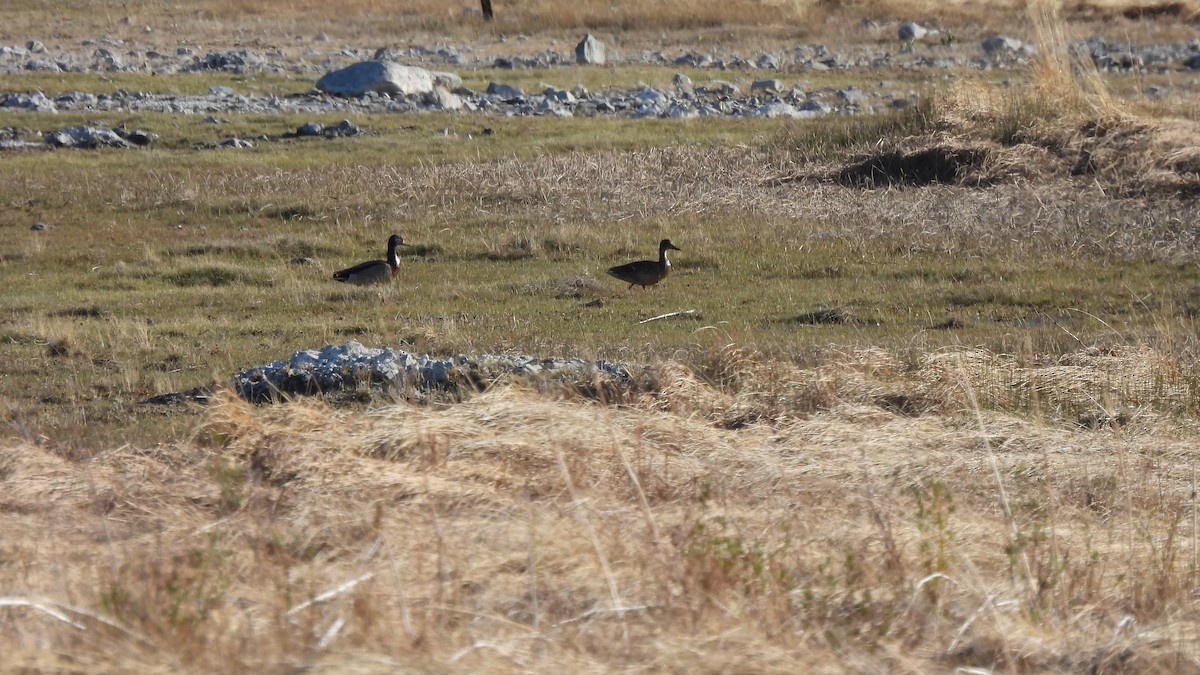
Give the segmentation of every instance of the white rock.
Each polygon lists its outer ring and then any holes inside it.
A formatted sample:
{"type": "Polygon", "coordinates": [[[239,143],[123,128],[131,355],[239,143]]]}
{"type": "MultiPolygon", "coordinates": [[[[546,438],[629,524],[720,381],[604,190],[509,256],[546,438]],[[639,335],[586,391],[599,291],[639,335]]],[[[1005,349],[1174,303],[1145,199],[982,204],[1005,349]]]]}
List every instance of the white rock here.
{"type": "Polygon", "coordinates": [[[462,86],[462,78],[455,73],[444,71],[430,71],[434,79],[435,85],[439,85],[449,90],[453,90],[458,87],[462,86]]]}
{"type": "Polygon", "coordinates": [[[446,111],[460,111],[463,107],[463,101],[458,95],[448,90],[441,86],[435,86],[433,90],[424,96],[424,100],[427,105],[446,111]]]}
{"type": "Polygon", "coordinates": [[[402,65],[391,61],[363,61],[327,74],[318,80],[315,87],[327,93],[345,97],[357,97],[369,93],[385,93],[391,95],[413,95],[430,93],[434,87],[434,76],[430,71],[418,67],[402,65]]]}
{"type": "Polygon", "coordinates": [[[604,65],[606,62],[606,47],[603,43],[588,32],[577,46],[575,51],[577,63],[587,65],[604,65]]]}
{"type": "Polygon", "coordinates": [[[110,129],[97,127],[80,126],[76,127],[70,127],[48,134],[44,137],[47,144],[56,147],[68,147],[95,148],[103,145],[114,147],[129,147],[129,143],[110,129]]]}
{"type": "Polygon", "coordinates": [[[791,105],[781,100],[774,100],[769,103],[760,107],[753,111],[752,115],[757,117],[776,118],[784,117],[793,118],[800,116],[799,111],[791,105]]]}
{"type": "Polygon", "coordinates": [[[916,22],[909,22],[900,24],[900,28],[895,32],[900,38],[900,42],[904,42],[910,44],[931,35],[936,35],[941,31],[934,28],[928,28],[916,22]]]}
{"type": "Polygon", "coordinates": [[[700,116],[700,112],[693,108],[677,103],[672,105],[666,114],[668,118],[677,119],[693,119],[700,116]]]}
{"type": "Polygon", "coordinates": [[[11,94],[4,100],[3,107],[10,107],[19,108],[36,112],[47,112],[54,113],[58,112],[56,104],[41,92],[37,91],[32,94],[22,94],[24,93],[11,94]]]}

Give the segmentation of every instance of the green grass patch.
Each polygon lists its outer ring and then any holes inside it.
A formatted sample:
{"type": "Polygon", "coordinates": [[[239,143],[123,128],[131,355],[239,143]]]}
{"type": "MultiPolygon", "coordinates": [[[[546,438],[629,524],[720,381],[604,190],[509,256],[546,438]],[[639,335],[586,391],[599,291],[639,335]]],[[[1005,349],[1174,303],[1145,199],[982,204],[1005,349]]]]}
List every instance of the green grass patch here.
{"type": "MultiPolygon", "coordinates": [[[[919,108],[871,118],[797,123],[773,120],[571,120],[434,115],[376,116],[356,121],[370,132],[359,138],[314,142],[263,142],[251,152],[205,148],[219,135],[197,118],[96,116],[107,122],[133,121],[167,137],[160,146],[144,150],[17,153],[0,165],[0,282],[7,290],[0,303],[11,358],[0,369],[5,381],[28,383],[4,392],[17,418],[51,436],[120,434],[157,438],[161,413],[136,405],[145,396],[215,382],[245,368],[346,339],[436,353],[518,352],[648,361],[698,350],[714,336],[800,363],[818,362],[829,346],[879,346],[911,354],[953,345],[983,346],[1001,352],[1061,353],[1104,341],[1152,341],[1193,334],[1200,277],[1189,254],[1163,265],[1156,243],[1173,236],[1170,227],[1135,229],[1119,216],[1065,227],[1046,222],[1032,241],[1015,232],[993,237],[966,206],[988,193],[958,189],[935,216],[911,217],[927,190],[866,191],[776,182],[806,156],[841,157],[874,137],[918,133],[927,122],[919,108]],[[331,271],[383,256],[386,237],[399,231],[413,247],[403,250],[400,278],[388,286],[358,288],[332,282],[331,271]],[[674,273],[653,290],[631,289],[604,274],[612,265],[650,257],[663,236],[678,244],[674,273]],[[1128,228],[1131,244],[1113,252],[1108,241],[1115,228],[1128,228]],[[639,323],[658,314],[693,309],[686,317],[639,323]],[[39,219],[55,226],[45,233],[28,230],[39,219]]],[[[234,116],[227,128],[277,133],[300,124],[301,117],[234,116]]],[[[1148,215],[1153,222],[1171,223],[1170,214],[1148,215]]]]}

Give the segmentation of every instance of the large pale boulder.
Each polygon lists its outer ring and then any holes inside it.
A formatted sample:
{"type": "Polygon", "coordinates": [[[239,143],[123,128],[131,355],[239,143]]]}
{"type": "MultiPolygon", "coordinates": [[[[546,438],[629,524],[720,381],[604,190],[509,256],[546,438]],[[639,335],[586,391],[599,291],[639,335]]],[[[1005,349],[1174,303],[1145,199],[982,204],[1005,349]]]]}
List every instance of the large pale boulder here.
{"type": "Polygon", "coordinates": [[[329,94],[347,97],[356,97],[370,92],[394,95],[417,95],[431,93],[436,82],[433,73],[423,68],[403,65],[389,61],[363,61],[325,75],[316,82],[316,88],[329,94]]]}
{"type": "Polygon", "coordinates": [[[576,63],[583,65],[604,65],[606,62],[606,48],[603,42],[597,39],[589,33],[585,35],[581,41],[576,47],[576,63]]]}

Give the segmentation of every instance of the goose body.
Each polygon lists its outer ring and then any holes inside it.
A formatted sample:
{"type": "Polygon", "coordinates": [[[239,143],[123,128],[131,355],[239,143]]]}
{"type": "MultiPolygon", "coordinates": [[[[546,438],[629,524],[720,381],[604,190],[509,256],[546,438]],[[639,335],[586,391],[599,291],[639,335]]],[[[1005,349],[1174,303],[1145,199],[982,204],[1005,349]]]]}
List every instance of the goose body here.
{"type": "Polygon", "coordinates": [[[675,246],[667,239],[663,239],[659,244],[659,260],[641,260],[613,267],[607,270],[608,274],[624,282],[629,283],[629,288],[639,284],[644,290],[658,283],[671,272],[671,264],[667,256],[667,250],[682,250],[675,246]]]}
{"type": "Polygon", "coordinates": [[[396,247],[407,246],[399,235],[394,234],[388,239],[387,260],[375,260],[364,262],[336,272],[332,275],[334,280],[355,285],[365,285],[385,282],[390,280],[398,273],[399,261],[396,247]]]}

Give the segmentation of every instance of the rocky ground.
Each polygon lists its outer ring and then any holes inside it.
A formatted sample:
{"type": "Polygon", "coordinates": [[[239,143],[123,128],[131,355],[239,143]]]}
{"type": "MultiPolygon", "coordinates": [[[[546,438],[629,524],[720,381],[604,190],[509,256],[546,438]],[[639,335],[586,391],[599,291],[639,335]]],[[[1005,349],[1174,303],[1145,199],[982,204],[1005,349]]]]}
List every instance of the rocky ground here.
{"type": "MultiPolygon", "coordinates": [[[[593,91],[571,81],[566,66],[577,63],[578,53],[531,44],[519,37],[486,47],[432,43],[393,50],[333,46],[323,34],[312,38],[295,37],[303,46],[211,51],[197,46],[153,46],[107,37],[49,46],[38,40],[0,46],[0,74],[31,72],[95,73],[99,86],[114,72],[166,76],[189,72],[272,73],[314,82],[327,73],[357,62],[380,59],[442,72],[450,78],[444,90],[406,95],[373,92],[351,97],[331,96],[317,89],[285,96],[215,86],[201,95],[184,95],[97,88],[48,96],[36,90],[0,92],[0,107],[38,112],[144,112],[206,115],[219,124],[221,114],[319,114],[410,113],[445,110],[504,115],[596,116],[690,118],[705,116],[800,118],[877,112],[911,105],[918,94],[902,82],[883,80],[878,75],[925,69],[933,79],[958,72],[996,70],[1022,76],[1038,49],[1022,40],[994,34],[980,40],[958,40],[953,34],[912,24],[882,25],[867,20],[857,29],[862,39],[853,46],[830,48],[823,44],[797,44],[743,53],[717,46],[703,52],[694,49],[608,48],[602,59],[608,65],[711,71],[712,79],[698,84],[677,70],[670,87],[637,86],[623,90],[593,91]],[[457,73],[478,69],[544,70],[545,85],[529,92],[498,77],[480,92],[463,86],[457,73]],[[829,71],[869,74],[863,86],[813,86],[829,71]]],[[[1116,43],[1098,34],[1071,46],[1077,53],[1088,56],[1102,70],[1159,73],[1200,71],[1200,40],[1154,44],[1116,43]]],[[[1151,87],[1150,95],[1163,94],[1162,87],[1151,87]]]]}

